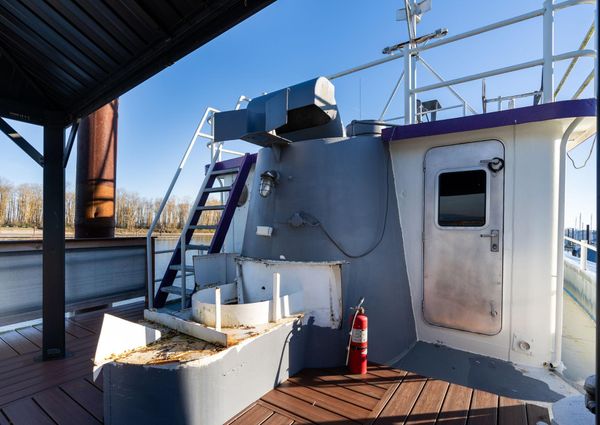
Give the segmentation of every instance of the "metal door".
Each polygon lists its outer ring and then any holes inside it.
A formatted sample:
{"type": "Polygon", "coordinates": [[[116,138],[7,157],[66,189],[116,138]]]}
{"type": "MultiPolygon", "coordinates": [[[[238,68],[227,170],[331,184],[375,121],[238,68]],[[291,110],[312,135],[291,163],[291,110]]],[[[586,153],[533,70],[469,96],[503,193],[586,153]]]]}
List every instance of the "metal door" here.
{"type": "Polygon", "coordinates": [[[501,331],[502,320],[502,297],[503,275],[502,268],[503,248],[504,148],[500,141],[486,141],[434,148],[427,152],[424,165],[425,181],[424,232],[424,276],[423,309],[425,320],[430,324],[482,334],[493,335],[501,331]]]}

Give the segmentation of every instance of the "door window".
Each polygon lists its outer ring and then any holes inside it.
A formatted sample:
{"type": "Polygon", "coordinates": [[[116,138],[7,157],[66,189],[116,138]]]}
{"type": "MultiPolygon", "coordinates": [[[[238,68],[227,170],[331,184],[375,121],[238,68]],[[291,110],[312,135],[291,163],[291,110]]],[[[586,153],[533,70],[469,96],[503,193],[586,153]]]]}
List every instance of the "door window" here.
{"type": "Polygon", "coordinates": [[[443,227],[481,227],[485,225],[486,217],[486,183],[487,175],[486,170],[475,170],[451,172],[447,172],[439,174],[438,217],[438,224],[443,227]]]}

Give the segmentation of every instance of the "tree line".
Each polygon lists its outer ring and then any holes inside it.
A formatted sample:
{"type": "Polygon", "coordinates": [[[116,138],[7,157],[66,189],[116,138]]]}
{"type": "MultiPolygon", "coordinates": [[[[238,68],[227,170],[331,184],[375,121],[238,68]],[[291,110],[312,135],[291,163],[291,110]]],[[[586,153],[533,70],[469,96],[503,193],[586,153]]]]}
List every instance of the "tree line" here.
{"type": "MultiPolygon", "coordinates": [[[[0,177],[0,227],[13,227],[42,228],[42,215],[43,195],[42,186],[38,184],[23,184],[15,185],[7,180],[0,177]]],[[[127,230],[148,229],[160,205],[161,199],[149,199],[122,189],[117,191],[115,219],[117,228],[127,230]]],[[[166,205],[155,230],[162,232],[168,232],[180,230],[185,225],[190,209],[190,203],[188,199],[171,198],[166,205]]],[[[65,225],[71,229],[74,225],[75,213],[75,193],[71,190],[67,190],[65,198],[65,225]]],[[[217,211],[206,211],[202,214],[200,225],[216,224],[219,216],[217,211]]]]}

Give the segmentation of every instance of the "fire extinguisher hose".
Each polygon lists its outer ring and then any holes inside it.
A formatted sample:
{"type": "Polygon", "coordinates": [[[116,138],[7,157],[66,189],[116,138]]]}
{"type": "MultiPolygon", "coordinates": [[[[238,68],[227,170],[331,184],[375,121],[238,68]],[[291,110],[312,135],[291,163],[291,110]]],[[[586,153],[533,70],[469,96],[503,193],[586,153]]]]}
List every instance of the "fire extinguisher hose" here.
{"type": "Polygon", "coordinates": [[[361,307],[364,302],[364,297],[361,297],[360,301],[356,307],[352,307],[356,310],[355,311],[351,325],[349,334],[349,338],[347,348],[347,352],[345,365],[348,366],[350,350],[352,338],[352,334],[357,315],[358,315],[361,307]]]}

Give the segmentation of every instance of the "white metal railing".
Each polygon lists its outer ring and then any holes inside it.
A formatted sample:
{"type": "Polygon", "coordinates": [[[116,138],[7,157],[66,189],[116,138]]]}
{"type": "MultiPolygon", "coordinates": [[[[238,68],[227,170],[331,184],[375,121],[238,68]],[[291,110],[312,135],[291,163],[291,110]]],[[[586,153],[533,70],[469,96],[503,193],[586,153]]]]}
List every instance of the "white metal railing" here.
{"type": "MultiPolygon", "coordinates": [[[[394,52],[383,58],[330,75],[328,79],[332,80],[402,58],[404,62],[404,69],[396,83],[379,119],[383,121],[392,121],[402,118],[405,124],[414,124],[424,112],[417,109],[417,94],[441,88],[447,88],[462,103],[464,116],[468,111],[474,114],[479,113],[452,87],[460,84],[535,67],[542,66],[542,91],[494,98],[501,109],[503,101],[509,101],[509,107],[514,107],[517,98],[541,95],[543,103],[553,102],[568,75],[567,71],[555,91],[554,80],[554,63],[571,59],[570,69],[578,59],[586,57],[596,58],[594,69],[597,69],[597,46],[592,49],[585,49],[598,21],[595,21],[577,50],[559,54],[554,53],[554,12],[578,5],[594,5],[596,0],[568,0],[557,3],[552,0],[544,0],[542,8],[524,14],[487,25],[456,35],[418,44],[419,40],[415,38],[416,28],[416,21],[407,1],[406,8],[410,39],[398,53],[394,52]],[[422,57],[423,52],[448,44],[538,17],[543,17],[543,57],[539,59],[452,79],[447,81],[430,66],[422,57]],[[404,81],[404,116],[391,119],[383,119],[393,98],[398,91],[402,80],[404,81]],[[416,83],[416,64],[418,60],[439,82],[419,87],[416,83]]],[[[596,74],[592,70],[572,98],[577,98],[596,74]]],[[[484,99],[484,108],[487,103],[484,99]]]]}
{"type": "Polygon", "coordinates": [[[597,252],[597,249],[595,245],[589,244],[587,240],[578,240],[570,237],[564,236],[564,240],[576,245],[580,245],[580,262],[579,266],[580,270],[584,271],[588,269],[587,265],[588,259],[588,250],[591,250],[597,252]]]}
{"type": "MultiPolygon", "coordinates": [[[[154,279],[155,266],[154,255],[173,253],[175,249],[170,249],[154,251],[153,247],[152,236],[158,224],[175,186],[198,139],[208,139],[206,146],[211,150],[211,161],[206,176],[210,175],[216,163],[221,161],[223,152],[236,156],[243,156],[245,153],[223,148],[223,142],[215,141],[214,115],[220,111],[211,107],[207,107],[187,147],[149,228],[146,236],[147,258],[147,273],[148,307],[153,309],[155,283],[160,282],[162,278],[154,279]],[[205,126],[210,126],[210,130],[205,130],[205,126]]],[[[185,301],[186,277],[194,273],[187,271],[185,265],[185,235],[191,224],[193,211],[191,211],[180,237],[179,241],[182,255],[180,274],[175,277],[181,279],[182,291],[182,305],[185,301]]],[[[236,110],[240,109],[243,102],[248,102],[252,99],[245,96],[240,96],[235,106],[236,110]]],[[[201,196],[205,188],[207,180],[205,179],[198,195],[201,196]]],[[[196,204],[200,199],[196,198],[196,204]]]]}

